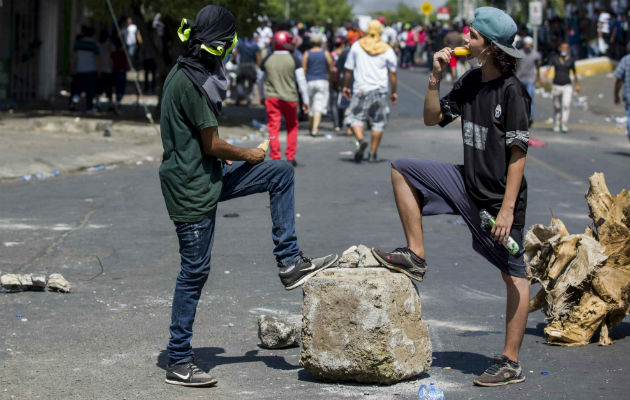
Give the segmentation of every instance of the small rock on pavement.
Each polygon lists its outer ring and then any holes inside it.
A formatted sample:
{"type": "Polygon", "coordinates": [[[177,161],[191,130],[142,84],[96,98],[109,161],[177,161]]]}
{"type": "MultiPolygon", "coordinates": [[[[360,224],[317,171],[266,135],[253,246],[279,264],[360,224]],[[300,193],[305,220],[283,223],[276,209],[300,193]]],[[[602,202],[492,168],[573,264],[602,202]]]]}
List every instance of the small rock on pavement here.
{"type": "Polygon", "coordinates": [[[262,346],[266,348],[275,349],[299,346],[301,333],[301,316],[292,316],[285,320],[276,317],[265,315],[260,315],[258,319],[258,336],[261,341],[262,346]]]}
{"type": "Polygon", "coordinates": [[[345,268],[337,268],[323,271],[310,279],[304,286],[302,344],[300,363],[315,378],[326,381],[354,381],[363,383],[392,384],[418,375],[428,370],[432,360],[432,349],[427,326],[421,318],[421,305],[419,296],[409,278],[402,274],[393,273],[384,268],[355,269],[345,268]]]}
{"type": "Polygon", "coordinates": [[[57,273],[52,273],[48,278],[48,285],[49,289],[65,293],[69,293],[72,286],[62,275],[57,273]]]}

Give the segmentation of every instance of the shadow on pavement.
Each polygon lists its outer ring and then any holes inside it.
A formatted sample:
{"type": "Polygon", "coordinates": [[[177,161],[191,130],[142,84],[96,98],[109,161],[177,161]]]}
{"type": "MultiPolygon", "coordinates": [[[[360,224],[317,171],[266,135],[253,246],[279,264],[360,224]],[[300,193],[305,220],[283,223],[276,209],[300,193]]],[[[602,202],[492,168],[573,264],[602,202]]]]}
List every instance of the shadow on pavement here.
{"type": "MultiPolygon", "coordinates": [[[[349,381],[345,382],[331,381],[330,382],[326,381],[318,380],[305,370],[301,369],[298,373],[298,380],[302,382],[318,383],[325,384],[336,383],[341,384],[352,387],[352,386],[359,387],[363,386],[367,387],[370,386],[374,386],[374,384],[366,383],[351,382],[349,381]]],[[[406,380],[406,381],[410,381],[420,379],[426,379],[431,376],[427,373],[423,373],[413,377],[406,380]]]]}
{"type": "MultiPolygon", "coordinates": [[[[194,349],[196,364],[203,370],[207,371],[212,369],[217,366],[227,364],[236,364],[258,362],[264,362],[267,367],[279,370],[293,370],[300,369],[300,366],[288,363],[282,356],[258,356],[258,350],[253,350],[249,351],[242,356],[219,356],[225,352],[224,348],[212,347],[203,347],[194,349]]],[[[168,360],[168,355],[166,350],[162,350],[158,356],[156,364],[158,367],[164,370],[167,368],[168,360]]]]}
{"type": "Polygon", "coordinates": [[[538,323],[536,327],[537,328],[526,328],[525,333],[525,334],[530,335],[541,337],[544,337],[544,328],[545,328],[547,324],[545,323],[538,323]]]}
{"type": "Polygon", "coordinates": [[[615,155],[617,156],[630,157],[630,152],[618,151],[614,151],[610,152],[607,152],[607,154],[615,155]]]}
{"type": "Polygon", "coordinates": [[[458,370],[466,374],[472,374],[479,375],[485,371],[493,362],[493,358],[483,355],[475,353],[456,351],[447,351],[443,352],[433,352],[433,359],[432,367],[436,367],[440,368],[449,367],[454,370],[458,370]]]}

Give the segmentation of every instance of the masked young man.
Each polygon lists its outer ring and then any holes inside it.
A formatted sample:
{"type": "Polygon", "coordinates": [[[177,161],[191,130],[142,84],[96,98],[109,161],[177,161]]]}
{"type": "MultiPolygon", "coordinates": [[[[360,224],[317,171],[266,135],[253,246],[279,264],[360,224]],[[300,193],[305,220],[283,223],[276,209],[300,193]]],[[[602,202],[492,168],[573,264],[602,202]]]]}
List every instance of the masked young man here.
{"type": "Polygon", "coordinates": [[[314,274],[335,263],[337,256],[332,255],[312,260],[303,256],[298,246],[294,221],[294,172],[289,163],[278,161],[263,161],[266,153],[259,148],[247,149],[233,147],[219,137],[217,119],[227,86],[224,63],[237,41],[235,20],[232,14],[223,7],[208,5],[201,10],[193,23],[184,19],[178,32],[182,40],[188,42],[188,47],[171,71],[165,81],[161,109],[161,128],[164,153],[159,173],[162,191],[168,212],[175,225],[181,258],[181,268],[176,281],[173,300],[169,342],[167,348],[169,360],[166,375],[166,383],[188,386],[212,386],[217,381],[195,364],[191,344],[196,309],[204,284],[209,276],[217,203],[256,193],[269,192],[274,252],[281,281],[287,290],[298,287],[314,274]]]}
{"type": "Polygon", "coordinates": [[[435,53],[424,106],[424,124],[444,126],[461,116],[464,147],[464,165],[416,159],[401,159],[392,163],[392,183],[397,207],[408,245],[389,252],[373,248],[374,256],[389,269],[404,273],[417,280],[421,281],[427,268],[423,239],[422,216],[442,214],[460,214],[473,235],[473,248],[500,270],[507,289],[506,336],[502,355],[495,358],[494,364],[472,382],[482,386],[496,386],[525,381],[523,370],[518,358],[528,316],[529,287],[522,255],[511,255],[502,245],[510,235],[522,247],[522,232],[525,220],[527,186],[523,176],[529,139],[528,124],[531,100],[524,87],[514,75],[516,60],[521,54],[512,44],[517,28],[511,17],[501,10],[489,7],[477,8],[468,36],[464,38],[465,44],[481,66],[466,73],[440,101],[439,94],[440,81],[447,70],[453,51],[447,47],[435,53]],[[489,234],[480,228],[480,209],[486,209],[497,218],[494,227],[489,234]]]}

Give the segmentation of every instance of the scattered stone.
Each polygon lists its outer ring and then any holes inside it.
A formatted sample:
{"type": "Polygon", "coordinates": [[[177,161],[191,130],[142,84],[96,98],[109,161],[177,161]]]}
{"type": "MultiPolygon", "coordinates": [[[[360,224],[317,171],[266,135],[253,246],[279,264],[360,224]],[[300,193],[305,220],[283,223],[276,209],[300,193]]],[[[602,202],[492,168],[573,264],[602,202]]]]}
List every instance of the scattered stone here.
{"type": "Polygon", "coordinates": [[[301,316],[293,316],[285,320],[271,316],[265,315],[260,315],[258,319],[258,336],[263,347],[273,349],[285,348],[299,346],[301,333],[301,316]]]}
{"type": "Polygon", "coordinates": [[[352,246],[343,252],[341,257],[338,263],[338,267],[343,268],[370,268],[381,267],[381,265],[374,257],[370,248],[361,244],[357,246],[352,246]]]}
{"type": "Polygon", "coordinates": [[[326,381],[354,381],[362,383],[391,384],[416,376],[428,370],[432,360],[432,349],[427,326],[421,318],[421,306],[420,299],[410,279],[402,274],[393,273],[384,268],[372,268],[361,270],[346,268],[336,268],[323,271],[313,277],[304,285],[301,365],[315,378],[326,381]]]}
{"type": "Polygon", "coordinates": [[[65,293],[69,293],[72,286],[61,274],[55,273],[49,276],[48,281],[48,285],[49,289],[65,293]]]}

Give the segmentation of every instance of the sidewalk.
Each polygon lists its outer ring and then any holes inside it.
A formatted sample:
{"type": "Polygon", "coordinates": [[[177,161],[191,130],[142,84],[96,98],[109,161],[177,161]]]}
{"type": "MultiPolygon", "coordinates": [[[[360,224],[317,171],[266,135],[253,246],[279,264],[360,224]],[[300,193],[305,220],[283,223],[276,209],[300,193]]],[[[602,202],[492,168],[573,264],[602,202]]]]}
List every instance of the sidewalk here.
{"type": "MultiPolygon", "coordinates": [[[[138,164],[143,162],[160,161],[162,154],[162,147],[158,123],[150,124],[142,115],[140,107],[121,116],[103,113],[91,115],[63,110],[33,110],[10,113],[6,112],[0,114],[0,181],[45,179],[58,174],[74,172],[91,168],[101,169],[107,166],[114,169],[117,164],[138,164]]],[[[249,109],[227,107],[225,116],[220,118],[220,136],[236,143],[244,140],[261,141],[264,136],[251,127],[251,120],[257,118],[264,121],[264,110],[256,108],[249,109]]]]}

